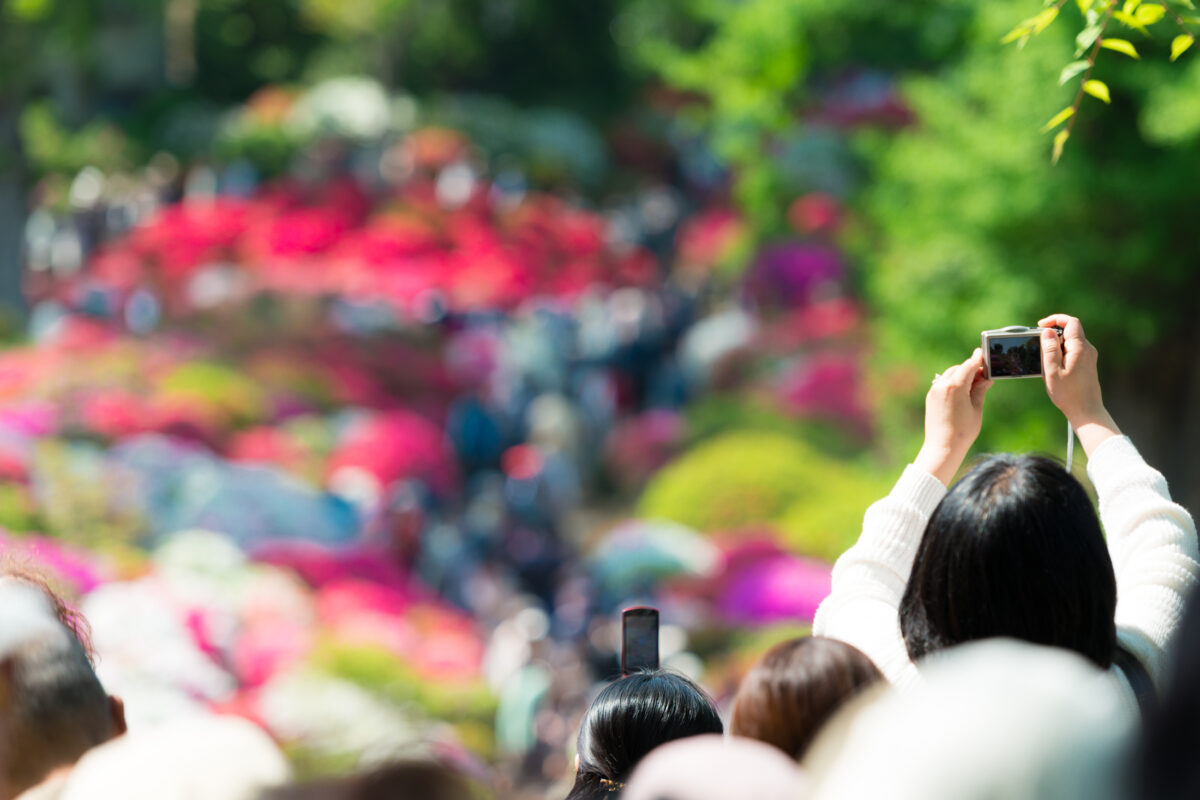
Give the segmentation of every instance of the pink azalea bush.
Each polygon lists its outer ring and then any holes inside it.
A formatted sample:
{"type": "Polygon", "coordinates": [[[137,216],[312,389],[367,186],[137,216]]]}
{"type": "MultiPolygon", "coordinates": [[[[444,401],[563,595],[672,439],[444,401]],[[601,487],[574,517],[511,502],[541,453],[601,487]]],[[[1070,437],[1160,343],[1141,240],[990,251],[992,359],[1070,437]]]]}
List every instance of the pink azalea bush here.
{"type": "Polygon", "coordinates": [[[830,568],[827,564],[798,556],[782,549],[771,539],[741,543],[726,552],[725,568],[718,582],[717,608],[722,617],[731,624],[763,625],[778,622],[811,621],[819,605],[829,593],[831,583],[830,568]]]}
{"type": "Polygon", "coordinates": [[[866,392],[862,382],[861,369],[854,359],[844,354],[824,353],[809,360],[801,361],[781,382],[779,393],[783,406],[791,412],[812,417],[838,420],[855,432],[864,436],[869,433],[871,416],[865,400],[866,392]]]}
{"type": "Polygon", "coordinates": [[[342,471],[353,469],[371,476],[382,489],[407,478],[419,478],[425,481],[436,491],[451,492],[457,483],[456,467],[452,451],[440,428],[422,417],[407,411],[399,410],[368,416],[353,422],[332,455],[328,467],[328,475],[332,478],[342,471]]]}

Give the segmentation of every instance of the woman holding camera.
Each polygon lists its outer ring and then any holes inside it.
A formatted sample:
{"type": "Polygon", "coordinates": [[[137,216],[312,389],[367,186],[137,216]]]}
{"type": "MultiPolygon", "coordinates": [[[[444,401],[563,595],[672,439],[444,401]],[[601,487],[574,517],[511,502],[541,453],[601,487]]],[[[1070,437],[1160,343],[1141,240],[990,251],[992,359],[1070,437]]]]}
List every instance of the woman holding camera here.
{"type": "Polygon", "coordinates": [[[1073,426],[1089,459],[1087,469],[1099,499],[1100,521],[1083,487],[1055,461],[1037,456],[998,455],[984,459],[947,490],[981,428],[984,400],[991,383],[983,374],[981,350],[936,378],[926,398],[925,442],[890,494],[867,509],[861,539],[840,557],[833,571],[832,591],[815,616],[813,633],[844,640],[866,653],[892,683],[903,684],[915,676],[914,659],[964,641],[1002,636],[1071,649],[1121,676],[1131,701],[1147,702],[1161,679],[1167,646],[1200,568],[1196,528],[1187,511],[1171,500],[1163,475],[1147,465],[1104,407],[1096,369],[1097,351],[1086,339],[1079,319],[1060,314],[1041,319],[1043,373],[1049,397],[1073,426]],[[1063,328],[1061,343],[1053,328],[1063,328]]]}

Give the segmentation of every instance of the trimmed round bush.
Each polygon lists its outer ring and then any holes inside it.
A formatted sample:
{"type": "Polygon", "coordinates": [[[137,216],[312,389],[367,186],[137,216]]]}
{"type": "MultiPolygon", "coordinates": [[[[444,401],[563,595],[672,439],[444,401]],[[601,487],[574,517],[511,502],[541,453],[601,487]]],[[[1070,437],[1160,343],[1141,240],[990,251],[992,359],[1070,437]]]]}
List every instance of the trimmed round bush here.
{"type": "Polygon", "coordinates": [[[789,546],[802,554],[831,560],[856,539],[865,507],[886,492],[887,484],[849,464],[831,459],[802,440],[783,434],[761,431],[738,431],[707,439],[664,468],[649,483],[639,503],[639,514],[646,517],[674,520],[699,531],[712,533],[767,526],[780,531],[789,546]]]}

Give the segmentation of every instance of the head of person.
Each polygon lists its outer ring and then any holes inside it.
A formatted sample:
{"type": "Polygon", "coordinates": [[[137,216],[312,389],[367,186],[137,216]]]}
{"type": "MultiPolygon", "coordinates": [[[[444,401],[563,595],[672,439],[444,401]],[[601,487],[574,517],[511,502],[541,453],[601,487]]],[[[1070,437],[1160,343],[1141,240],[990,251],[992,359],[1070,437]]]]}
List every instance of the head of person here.
{"type": "Polygon", "coordinates": [[[983,459],[953,486],[932,514],[919,547],[900,607],[900,624],[907,650],[913,660],[957,644],[992,637],[1006,637],[1073,650],[1104,669],[1110,666],[1116,646],[1115,624],[1116,586],[1113,568],[1094,507],[1080,483],[1055,461],[1042,456],[1000,454],[983,459]]]}
{"type": "Polygon", "coordinates": [[[36,785],[56,770],[73,764],[86,752],[123,731],[123,718],[101,685],[79,640],[58,621],[54,608],[41,589],[22,580],[0,579],[0,798],[9,798],[36,785]]]}
{"type": "Polygon", "coordinates": [[[810,798],[888,798],[892,800],[1113,800],[1130,796],[1123,791],[1137,719],[1118,683],[1087,659],[1063,648],[1038,646],[1012,639],[995,638],[955,647],[926,664],[919,681],[899,687],[874,686],[846,705],[819,734],[801,765],[809,782],[810,798]]]}
{"type": "Polygon", "coordinates": [[[91,630],[86,618],[52,587],[51,581],[46,574],[25,561],[10,556],[0,557],[0,579],[8,579],[22,582],[39,590],[45,597],[58,621],[78,640],[90,663],[95,664],[95,653],[91,638],[91,630]]]}
{"type": "Polygon", "coordinates": [[[795,760],[801,758],[821,726],[847,701],[866,687],[883,679],[882,674],[870,659],[855,647],[834,639],[808,636],[788,640],[773,647],[751,668],[740,685],[734,701],[730,725],[730,733],[771,744],[795,760]]]}
{"type": "Polygon", "coordinates": [[[285,756],[271,737],[257,725],[239,717],[196,713],[181,716],[148,729],[120,737],[93,749],[83,756],[67,776],[57,800],[88,800],[111,797],[123,800],[162,800],[166,798],[203,798],[207,800],[256,800],[269,790],[286,784],[291,778],[291,768],[285,756]]]}
{"type": "Polygon", "coordinates": [[[583,717],[577,743],[578,762],[575,783],[567,799],[603,798],[621,789],[640,760],[657,747],[671,741],[708,733],[723,733],[723,725],[712,699],[691,680],[679,674],[660,669],[637,672],[610,684],[601,691],[583,717]]]}
{"type": "Polygon", "coordinates": [[[805,782],[797,764],[777,749],[761,742],[736,736],[726,737],[715,734],[705,734],[666,744],[647,756],[636,769],[621,796],[622,800],[727,800],[731,798],[753,798],[757,800],[795,800],[804,796],[805,782]]]}

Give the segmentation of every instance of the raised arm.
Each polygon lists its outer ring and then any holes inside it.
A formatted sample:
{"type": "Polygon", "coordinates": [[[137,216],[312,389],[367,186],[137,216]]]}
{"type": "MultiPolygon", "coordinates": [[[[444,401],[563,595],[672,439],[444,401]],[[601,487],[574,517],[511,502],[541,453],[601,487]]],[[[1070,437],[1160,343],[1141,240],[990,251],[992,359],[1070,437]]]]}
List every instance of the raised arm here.
{"type": "Polygon", "coordinates": [[[1086,339],[1079,319],[1058,313],[1042,320],[1038,324],[1063,327],[1063,348],[1043,337],[1043,364],[1048,394],[1073,425],[1089,458],[1088,473],[1098,495],[1101,520],[1106,533],[1117,582],[1116,622],[1120,644],[1140,659],[1156,684],[1161,684],[1167,646],[1181,618],[1184,604],[1200,573],[1200,550],[1195,525],[1187,511],[1172,501],[1164,477],[1147,464],[1127,437],[1123,437],[1103,403],[1097,372],[1098,351],[1086,339]]]}
{"type": "Polygon", "coordinates": [[[925,526],[977,436],[981,425],[984,397],[992,382],[982,378],[982,352],[977,349],[971,357],[937,377],[926,396],[925,441],[914,463],[907,467],[890,494],[867,509],[860,540],[840,557],[834,567],[831,595],[819,607],[812,632],[851,643],[871,658],[891,682],[902,682],[914,673],[899,628],[898,611],[925,526]]]}

